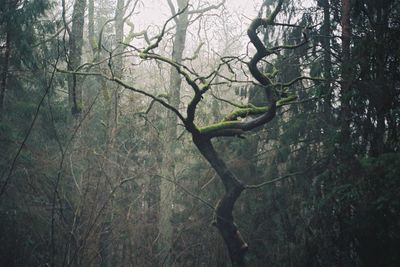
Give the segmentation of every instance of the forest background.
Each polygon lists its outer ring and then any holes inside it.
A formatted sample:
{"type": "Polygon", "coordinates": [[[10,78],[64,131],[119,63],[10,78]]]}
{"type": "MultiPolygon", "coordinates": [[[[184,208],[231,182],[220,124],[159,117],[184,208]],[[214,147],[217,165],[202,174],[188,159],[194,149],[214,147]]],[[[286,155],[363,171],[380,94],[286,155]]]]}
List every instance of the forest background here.
{"type": "Polygon", "coordinates": [[[320,0],[316,1],[280,0],[227,1],[207,0],[146,1],[142,0],[0,0],[0,266],[265,266],[400,266],[400,156],[399,152],[400,94],[400,0],[320,0]]]}

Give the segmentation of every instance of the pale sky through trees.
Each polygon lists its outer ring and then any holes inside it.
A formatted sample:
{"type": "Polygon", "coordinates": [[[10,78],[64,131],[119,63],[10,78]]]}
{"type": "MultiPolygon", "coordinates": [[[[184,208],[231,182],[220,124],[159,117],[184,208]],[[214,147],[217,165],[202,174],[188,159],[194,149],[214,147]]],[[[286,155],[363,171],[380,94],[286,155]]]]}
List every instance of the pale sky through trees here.
{"type": "MultiPolygon", "coordinates": [[[[187,36],[186,53],[190,54],[196,49],[200,42],[204,42],[207,38],[208,47],[215,52],[221,53],[226,47],[226,43],[222,43],[223,35],[229,36],[230,41],[234,41],[236,49],[231,50],[237,53],[244,53],[248,42],[247,33],[246,35],[247,28],[253,19],[257,16],[263,1],[259,0],[226,0],[224,6],[207,12],[205,17],[202,18],[202,30],[198,31],[198,21],[190,25],[189,30],[190,34],[187,36]],[[226,32],[222,29],[225,27],[226,32]]],[[[155,36],[166,20],[171,17],[171,11],[166,0],[146,0],[139,4],[136,9],[135,13],[131,16],[131,20],[135,26],[135,32],[140,32],[146,29],[150,36],[155,36]]],[[[190,7],[191,10],[204,8],[210,5],[216,5],[223,0],[203,0],[201,1],[189,1],[194,5],[190,7]]],[[[299,7],[305,8],[311,6],[311,2],[308,0],[304,1],[299,1],[299,7]]],[[[173,0],[174,5],[177,6],[176,0],[173,0]]],[[[173,21],[168,24],[173,26],[173,21]]],[[[295,15],[292,19],[297,17],[295,15]]]]}
{"type": "MultiPolygon", "coordinates": [[[[171,13],[166,0],[150,0],[144,2],[144,7],[140,5],[140,13],[136,15],[137,17],[137,24],[141,26],[152,24],[158,25],[171,15],[171,13]]],[[[233,14],[235,13],[241,16],[243,20],[250,19],[257,15],[257,11],[262,1],[254,0],[249,0],[245,1],[239,0],[226,0],[225,7],[228,12],[233,14]]],[[[220,1],[212,0],[211,3],[216,4],[220,1]]]]}
{"type": "MultiPolygon", "coordinates": [[[[140,13],[135,15],[136,19],[135,20],[136,24],[140,26],[140,27],[147,26],[150,24],[159,25],[165,21],[171,14],[168,4],[166,0],[148,0],[144,1],[144,5],[140,5],[140,13]]],[[[252,20],[256,16],[263,1],[259,0],[226,0],[225,5],[225,10],[232,15],[239,16],[243,22],[252,20]]],[[[312,5],[312,1],[308,0],[302,0],[300,4],[304,7],[308,7],[312,5]]],[[[202,1],[202,5],[203,7],[207,6],[207,2],[210,2],[210,4],[217,4],[221,1],[212,0],[208,1],[202,1]]]]}
{"type": "MultiPolygon", "coordinates": [[[[248,39],[246,34],[247,28],[253,18],[256,17],[262,1],[256,0],[240,1],[242,0],[227,0],[224,6],[217,9],[208,11],[206,16],[190,25],[186,45],[185,54],[189,57],[202,41],[207,43],[207,49],[203,46],[202,51],[206,50],[216,56],[214,52],[220,54],[227,48],[227,42],[233,42],[231,48],[231,52],[244,53],[248,39]],[[201,23],[201,31],[198,30],[201,23]]],[[[166,0],[147,0],[138,5],[135,12],[131,17],[131,21],[135,26],[135,32],[140,32],[146,29],[150,36],[154,36],[159,33],[159,30],[167,19],[171,17],[171,11],[166,0]]],[[[190,1],[194,4],[190,8],[191,10],[204,8],[210,5],[216,5],[223,0],[210,0],[208,1],[200,1],[200,7],[197,1],[190,1]]],[[[137,40],[137,45],[141,46],[141,40],[137,40]]],[[[176,7],[177,5],[176,1],[172,1],[176,7]]],[[[169,25],[175,25],[171,21],[169,25]]]]}

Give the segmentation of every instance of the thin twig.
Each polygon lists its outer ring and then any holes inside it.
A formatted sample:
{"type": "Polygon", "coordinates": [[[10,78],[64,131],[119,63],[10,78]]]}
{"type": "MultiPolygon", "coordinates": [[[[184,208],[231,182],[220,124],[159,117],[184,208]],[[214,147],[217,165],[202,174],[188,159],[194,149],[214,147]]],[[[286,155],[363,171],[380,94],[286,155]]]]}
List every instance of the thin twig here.
{"type": "MultiPolygon", "coordinates": [[[[52,86],[56,70],[54,66],[48,86],[46,87],[45,92],[42,97],[37,107],[35,112],[34,117],[26,134],[18,150],[13,159],[11,166],[3,183],[1,187],[0,194],[0,198],[1,200],[1,196],[5,193],[6,189],[7,186],[11,178],[14,169],[18,158],[30,135],[37,119],[42,106],[46,97],[50,90],[52,86]]],[[[57,58],[56,63],[57,65],[59,57],[57,58]]]]}

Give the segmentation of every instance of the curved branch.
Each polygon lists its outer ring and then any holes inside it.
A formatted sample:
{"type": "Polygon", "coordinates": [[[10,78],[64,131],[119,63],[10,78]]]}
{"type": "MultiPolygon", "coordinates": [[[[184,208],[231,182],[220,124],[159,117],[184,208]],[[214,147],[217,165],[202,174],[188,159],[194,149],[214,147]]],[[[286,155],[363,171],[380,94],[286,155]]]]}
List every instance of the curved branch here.
{"type": "Polygon", "coordinates": [[[225,4],[226,0],[222,0],[222,2],[220,2],[220,3],[216,5],[212,5],[201,9],[196,10],[192,10],[187,13],[190,14],[201,14],[214,9],[218,9],[220,7],[225,4]]]}
{"type": "Polygon", "coordinates": [[[121,80],[117,78],[113,77],[106,77],[108,80],[113,81],[117,83],[125,88],[135,92],[146,96],[150,98],[159,103],[176,114],[179,119],[185,124],[186,124],[186,120],[183,116],[177,109],[166,102],[159,97],[153,95],[142,90],[136,88],[127,84],[121,80]]]}
{"type": "MultiPolygon", "coordinates": [[[[3,174],[5,174],[5,172],[2,173],[1,179],[0,198],[0,202],[2,198],[2,196],[6,191],[8,184],[10,181],[14,170],[18,159],[30,135],[38,117],[44,101],[50,90],[53,85],[54,78],[55,76],[56,69],[55,66],[53,70],[52,70],[50,79],[49,83],[46,88],[44,93],[39,102],[36,108],[34,115],[27,132],[18,149],[17,152],[13,158],[11,165],[3,182],[3,174]]],[[[59,58],[57,58],[56,65],[57,65],[59,58]]]]}
{"type": "Polygon", "coordinates": [[[245,132],[267,123],[275,117],[276,111],[276,100],[275,100],[270,86],[271,82],[267,76],[266,76],[258,69],[257,64],[265,57],[273,53],[266,48],[260,39],[257,34],[257,29],[261,26],[265,27],[272,24],[275,18],[281,9],[283,0],[280,0],[276,8],[272,13],[268,19],[257,18],[252,21],[247,32],[251,42],[255,47],[257,51],[248,64],[249,70],[252,75],[260,84],[264,86],[268,100],[270,103],[269,107],[266,107],[264,113],[258,117],[246,122],[232,121],[223,122],[200,129],[200,133],[205,135],[209,138],[220,136],[238,136],[245,132]]]}
{"type": "Polygon", "coordinates": [[[300,76],[299,76],[290,81],[286,83],[278,83],[274,84],[274,86],[283,87],[289,87],[295,83],[299,81],[305,80],[318,81],[326,81],[326,79],[316,77],[300,76]]]}
{"type": "Polygon", "coordinates": [[[103,25],[100,30],[98,41],[98,43],[96,49],[97,52],[100,52],[103,46],[102,45],[102,40],[105,28],[107,25],[108,24],[114,21],[115,21],[115,17],[113,18],[112,18],[106,21],[103,25]]]}
{"type": "Polygon", "coordinates": [[[206,205],[206,206],[214,211],[216,211],[215,210],[214,206],[209,203],[209,202],[192,192],[181,184],[166,177],[160,175],[156,175],[159,177],[173,184],[178,187],[188,195],[195,199],[196,199],[206,205]]]}
{"type": "MultiPolygon", "coordinates": [[[[280,23],[275,23],[274,20],[281,9],[283,0],[280,0],[276,8],[267,19],[257,18],[252,21],[247,32],[251,42],[256,49],[256,52],[248,63],[249,70],[253,77],[264,87],[269,105],[262,107],[256,107],[250,105],[246,107],[240,107],[226,116],[223,121],[199,129],[199,132],[210,138],[225,136],[239,136],[246,132],[254,129],[272,120],[275,116],[277,108],[293,101],[298,97],[292,96],[278,100],[274,88],[291,85],[298,81],[305,79],[317,80],[319,78],[312,78],[303,76],[295,78],[295,79],[287,83],[282,83],[276,84],[271,82],[271,79],[260,70],[257,65],[261,61],[267,56],[280,49],[293,49],[301,46],[308,42],[306,34],[304,32],[304,41],[298,44],[290,46],[286,45],[279,46],[268,49],[266,47],[257,35],[257,31],[260,26],[268,27],[269,26],[280,25],[280,23]],[[247,117],[251,115],[261,115],[248,121],[238,121],[238,117],[247,117]]],[[[286,24],[284,26],[295,27],[295,25],[286,24]]]]}
{"type": "Polygon", "coordinates": [[[151,53],[145,53],[141,52],[140,57],[144,59],[148,59],[148,58],[157,60],[168,64],[175,68],[177,72],[183,76],[188,84],[190,85],[195,92],[200,92],[200,88],[190,76],[187,72],[183,71],[182,68],[186,69],[188,71],[196,76],[198,75],[191,71],[187,68],[187,67],[174,61],[174,60],[164,57],[161,56],[157,54],[151,53]]]}
{"type": "Polygon", "coordinates": [[[218,100],[222,102],[224,102],[230,105],[240,109],[243,108],[248,108],[249,106],[250,105],[238,104],[231,101],[217,96],[213,93],[211,91],[211,96],[218,100]]]}
{"type": "Polygon", "coordinates": [[[264,186],[275,183],[279,181],[280,181],[296,176],[306,173],[304,171],[300,171],[298,172],[290,173],[288,174],[274,179],[260,183],[261,184],[251,185],[246,185],[246,189],[258,189],[263,187],[264,186]]]}
{"type": "Polygon", "coordinates": [[[267,123],[273,119],[275,115],[276,109],[276,105],[272,108],[265,107],[263,108],[256,108],[247,110],[248,115],[259,114],[261,113],[264,114],[252,120],[247,122],[237,121],[225,121],[201,128],[199,130],[201,134],[203,134],[209,138],[219,137],[224,136],[239,136],[260,126],[267,123]]]}
{"type": "Polygon", "coordinates": [[[270,106],[266,106],[260,107],[250,105],[243,107],[238,108],[231,113],[225,116],[225,117],[221,122],[200,128],[199,131],[200,133],[205,135],[210,138],[218,137],[223,136],[239,136],[243,134],[272,120],[276,112],[276,108],[281,107],[290,103],[297,99],[297,96],[292,95],[275,102],[270,106]],[[253,115],[258,115],[263,114],[260,116],[245,122],[240,121],[236,120],[240,117],[247,117],[253,115]]]}
{"type": "MultiPolygon", "coordinates": [[[[281,9],[283,1],[284,0],[280,0],[276,8],[271,15],[267,19],[257,18],[253,20],[248,29],[247,34],[251,42],[255,47],[257,51],[255,55],[253,56],[248,64],[249,69],[253,77],[262,85],[267,86],[271,84],[270,80],[258,69],[257,64],[265,57],[273,53],[265,48],[263,43],[260,39],[257,34],[257,29],[261,26],[268,27],[266,26],[272,25],[275,18],[281,9]]],[[[267,97],[271,99],[268,99],[273,102],[271,89],[266,86],[267,97]]]]}
{"type": "Polygon", "coordinates": [[[204,127],[199,129],[200,133],[210,138],[218,137],[223,136],[239,136],[258,127],[267,123],[272,120],[275,116],[276,112],[276,102],[274,102],[268,107],[258,108],[254,108],[247,111],[249,113],[258,114],[262,113],[263,114],[249,121],[241,122],[243,121],[223,121],[219,123],[204,127]]]}
{"type": "Polygon", "coordinates": [[[181,14],[185,12],[185,11],[188,7],[188,5],[186,5],[183,9],[178,12],[168,19],[164,24],[160,34],[157,37],[157,38],[156,42],[150,45],[146,48],[144,49],[142,53],[145,54],[146,54],[151,50],[158,47],[159,44],[163,38],[165,33],[166,27],[169,22],[174,19],[181,14]]]}
{"type": "Polygon", "coordinates": [[[159,97],[147,92],[129,85],[120,79],[115,77],[110,77],[102,73],[96,72],[79,72],[69,71],[58,69],[57,70],[58,72],[72,74],[86,76],[98,76],[108,80],[111,81],[115,82],[123,87],[127,89],[145,96],[150,98],[162,105],[166,108],[170,110],[177,115],[177,116],[186,126],[186,120],[184,116],[179,112],[179,110],[169,104],[160,97],[159,97]]]}
{"type": "MultiPolygon", "coordinates": [[[[242,118],[253,115],[257,115],[262,114],[268,111],[270,107],[262,106],[264,107],[259,107],[249,104],[250,105],[240,107],[240,106],[235,110],[229,114],[224,117],[223,121],[234,121],[241,117],[242,118]]],[[[297,96],[294,95],[278,100],[276,106],[277,108],[292,102],[293,101],[297,99],[297,96]]]]}
{"type": "Polygon", "coordinates": [[[246,184],[245,189],[258,189],[263,187],[264,186],[278,182],[286,179],[304,174],[308,172],[316,166],[318,166],[319,163],[325,159],[323,157],[312,164],[311,166],[304,170],[291,173],[278,177],[268,181],[263,182],[258,184],[252,185],[247,185],[246,184]]]}
{"type": "MultiPolygon", "coordinates": [[[[176,13],[176,11],[174,6],[171,0],[167,0],[168,5],[170,8],[172,14],[175,15],[176,13]]],[[[176,24],[178,24],[178,20],[176,16],[173,18],[176,24]]]]}

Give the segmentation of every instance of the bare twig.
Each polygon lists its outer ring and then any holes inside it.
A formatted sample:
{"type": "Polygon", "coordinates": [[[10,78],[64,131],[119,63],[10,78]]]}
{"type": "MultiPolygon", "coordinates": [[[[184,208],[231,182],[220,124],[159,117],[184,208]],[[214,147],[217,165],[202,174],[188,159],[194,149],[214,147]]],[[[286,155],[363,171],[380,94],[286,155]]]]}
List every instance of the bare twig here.
{"type": "MultiPolygon", "coordinates": [[[[29,137],[35,124],[42,106],[46,97],[49,92],[51,87],[52,87],[54,78],[56,71],[56,67],[54,67],[52,71],[50,79],[48,84],[43,95],[36,108],[36,110],[33,119],[25,136],[17,151],[12,161],[11,167],[9,169],[5,179],[1,186],[0,193],[0,199],[2,198],[1,197],[5,192],[8,184],[12,176],[17,160],[29,137]]],[[[57,65],[59,58],[57,58],[56,61],[56,65],[57,65]]]]}

